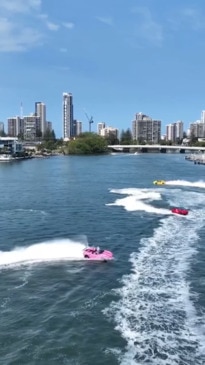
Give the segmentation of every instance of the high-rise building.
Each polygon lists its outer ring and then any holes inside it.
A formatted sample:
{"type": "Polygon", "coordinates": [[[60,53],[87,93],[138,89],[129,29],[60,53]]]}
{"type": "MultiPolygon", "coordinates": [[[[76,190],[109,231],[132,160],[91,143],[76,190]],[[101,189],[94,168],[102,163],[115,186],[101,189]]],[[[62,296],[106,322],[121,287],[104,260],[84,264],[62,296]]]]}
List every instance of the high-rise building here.
{"type": "Polygon", "coordinates": [[[183,127],[183,123],[182,121],[178,121],[175,123],[173,123],[166,126],[166,138],[168,141],[177,142],[181,141],[183,138],[183,134],[184,132],[183,127]]]}
{"type": "Polygon", "coordinates": [[[132,123],[132,131],[133,139],[137,141],[141,141],[154,144],[159,143],[161,136],[161,121],[159,120],[154,120],[148,116],[141,113],[137,113],[132,123]]]}
{"type": "Polygon", "coordinates": [[[24,125],[24,139],[27,140],[31,141],[32,140],[36,140],[37,135],[40,127],[40,117],[35,115],[31,115],[29,116],[25,116],[23,117],[24,125]]]}
{"type": "Polygon", "coordinates": [[[190,136],[193,136],[197,138],[205,138],[205,123],[203,123],[199,120],[195,122],[190,124],[190,136]]]}
{"type": "Polygon", "coordinates": [[[73,135],[74,137],[80,135],[82,132],[82,122],[77,120],[73,120],[73,135]]]}
{"type": "Polygon", "coordinates": [[[204,109],[201,113],[201,123],[205,123],[205,111],[204,109]]]}
{"type": "Polygon", "coordinates": [[[166,126],[166,140],[169,141],[175,141],[176,137],[175,139],[175,128],[174,124],[170,124],[166,126]]]}
{"type": "Polygon", "coordinates": [[[36,102],[35,105],[35,116],[39,117],[40,121],[39,130],[40,133],[41,131],[43,137],[44,133],[45,134],[47,126],[46,121],[46,105],[44,103],[40,102],[36,102]]]}
{"type": "Polygon", "coordinates": [[[69,140],[74,136],[73,119],[73,97],[71,93],[63,93],[63,137],[65,140],[69,140]]]}
{"type": "Polygon", "coordinates": [[[0,133],[3,133],[4,131],[4,123],[2,122],[0,122],[0,133]]]}
{"type": "Polygon", "coordinates": [[[106,124],[103,122],[101,122],[97,124],[97,134],[100,135],[101,135],[101,130],[105,128],[106,124]]]}
{"type": "Polygon", "coordinates": [[[8,135],[11,137],[17,137],[22,134],[23,136],[24,130],[24,123],[22,119],[18,116],[16,117],[14,117],[8,118],[7,123],[8,121],[8,135]]]}
{"type": "Polygon", "coordinates": [[[175,123],[176,133],[176,140],[182,140],[183,138],[184,128],[183,123],[182,121],[178,121],[175,123]]]}

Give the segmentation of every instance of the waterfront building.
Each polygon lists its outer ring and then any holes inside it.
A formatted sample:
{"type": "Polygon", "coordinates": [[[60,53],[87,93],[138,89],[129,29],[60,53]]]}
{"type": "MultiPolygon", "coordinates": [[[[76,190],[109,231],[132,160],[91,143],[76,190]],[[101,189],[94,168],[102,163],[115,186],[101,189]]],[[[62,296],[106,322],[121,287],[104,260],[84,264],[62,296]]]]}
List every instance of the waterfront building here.
{"type": "MultiPolygon", "coordinates": [[[[44,103],[40,102],[35,102],[35,115],[37,118],[38,116],[40,121],[39,126],[39,132],[43,133],[42,134],[43,137],[44,135],[47,127],[46,120],[46,105],[44,103]]],[[[38,133],[38,130],[37,131],[38,133]]]]}
{"type": "Polygon", "coordinates": [[[13,154],[17,152],[23,152],[24,150],[23,144],[17,139],[19,138],[13,137],[0,137],[0,153],[5,153],[5,152],[9,154],[13,154]]]}
{"type": "Polygon", "coordinates": [[[183,123],[182,121],[178,121],[175,123],[173,123],[166,126],[166,137],[167,141],[176,142],[178,142],[182,140],[183,138],[183,134],[184,132],[183,127],[183,123]]]}
{"type": "Polygon", "coordinates": [[[106,126],[107,125],[103,122],[101,122],[97,124],[97,134],[100,135],[101,135],[101,130],[105,128],[106,126]]]}
{"type": "Polygon", "coordinates": [[[166,140],[169,141],[174,141],[175,139],[175,131],[174,124],[170,124],[166,126],[166,140]]]}
{"type": "Polygon", "coordinates": [[[116,139],[117,139],[119,134],[119,130],[117,128],[109,127],[104,127],[106,128],[102,128],[100,131],[100,136],[105,137],[111,137],[111,136],[115,138],[116,139]]]}
{"type": "Polygon", "coordinates": [[[183,139],[184,129],[184,125],[182,121],[178,121],[175,123],[176,133],[176,140],[181,140],[183,139]]]}
{"type": "Polygon", "coordinates": [[[36,140],[37,134],[37,133],[40,129],[40,117],[35,115],[31,115],[29,116],[25,116],[23,117],[24,125],[24,140],[27,140],[32,141],[36,140]]]}
{"type": "Polygon", "coordinates": [[[132,122],[132,132],[133,140],[146,142],[147,143],[151,143],[155,144],[159,143],[161,136],[161,121],[159,120],[154,120],[148,116],[142,113],[136,113],[135,118],[132,122]]]}
{"type": "Polygon", "coordinates": [[[8,118],[7,123],[8,121],[8,135],[11,137],[18,137],[18,136],[23,134],[24,130],[24,124],[23,119],[18,116],[14,117],[8,118]]]}
{"type": "Polygon", "coordinates": [[[201,120],[197,120],[196,122],[192,123],[190,123],[190,136],[192,136],[198,138],[204,138],[205,136],[205,123],[202,123],[201,120]]]}
{"type": "Polygon", "coordinates": [[[71,93],[63,93],[63,139],[65,140],[69,140],[74,136],[73,123],[73,97],[71,93]]]}

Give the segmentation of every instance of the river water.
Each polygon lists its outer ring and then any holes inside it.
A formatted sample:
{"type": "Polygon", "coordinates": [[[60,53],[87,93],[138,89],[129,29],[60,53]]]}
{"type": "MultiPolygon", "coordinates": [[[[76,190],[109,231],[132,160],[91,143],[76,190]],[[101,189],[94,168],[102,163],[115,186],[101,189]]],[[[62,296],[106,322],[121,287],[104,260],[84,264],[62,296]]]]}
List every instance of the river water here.
{"type": "Polygon", "coordinates": [[[106,156],[79,157],[67,156],[0,164],[1,205],[0,219],[0,364],[5,365],[63,364],[76,365],[141,365],[145,364],[160,365],[201,365],[205,364],[205,199],[205,167],[187,162],[181,154],[115,154],[106,156]],[[83,248],[88,244],[111,250],[115,258],[111,263],[93,262],[83,259],[83,248]],[[170,208],[176,206],[190,209],[186,217],[172,214],[170,208]],[[154,179],[164,179],[167,183],[163,186],[152,185],[154,179]]]}

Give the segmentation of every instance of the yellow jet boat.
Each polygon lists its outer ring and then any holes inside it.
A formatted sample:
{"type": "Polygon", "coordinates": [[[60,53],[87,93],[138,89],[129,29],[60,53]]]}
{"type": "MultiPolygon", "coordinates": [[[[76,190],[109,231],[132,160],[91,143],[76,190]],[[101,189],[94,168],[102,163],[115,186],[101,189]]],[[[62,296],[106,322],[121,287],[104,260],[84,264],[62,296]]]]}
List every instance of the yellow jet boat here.
{"type": "Polygon", "coordinates": [[[154,183],[152,184],[159,185],[164,185],[166,182],[163,180],[156,180],[152,182],[154,183]]]}

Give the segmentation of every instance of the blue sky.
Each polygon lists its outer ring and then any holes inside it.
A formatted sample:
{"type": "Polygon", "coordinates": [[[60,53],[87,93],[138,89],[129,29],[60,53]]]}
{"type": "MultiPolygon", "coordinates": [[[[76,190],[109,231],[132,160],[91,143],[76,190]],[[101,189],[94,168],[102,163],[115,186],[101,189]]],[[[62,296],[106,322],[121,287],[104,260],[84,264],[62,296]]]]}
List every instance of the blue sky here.
{"type": "Polygon", "coordinates": [[[136,112],[142,112],[154,118],[162,120],[162,132],[165,133],[165,125],[181,119],[188,128],[190,122],[200,119],[201,112],[205,107],[205,0],[199,0],[138,0],[4,0],[0,0],[0,120],[5,122],[7,131],[7,118],[20,114],[20,105],[22,101],[24,116],[33,112],[35,100],[45,102],[47,106],[47,120],[52,121],[57,136],[62,137],[62,92],[72,92],[74,101],[74,117],[83,122],[83,129],[88,131],[88,123],[84,111],[94,119],[93,130],[96,131],[97,123],[103,121],[108,125],[122,129],[131,128],[131,122],[136,112]]]}

